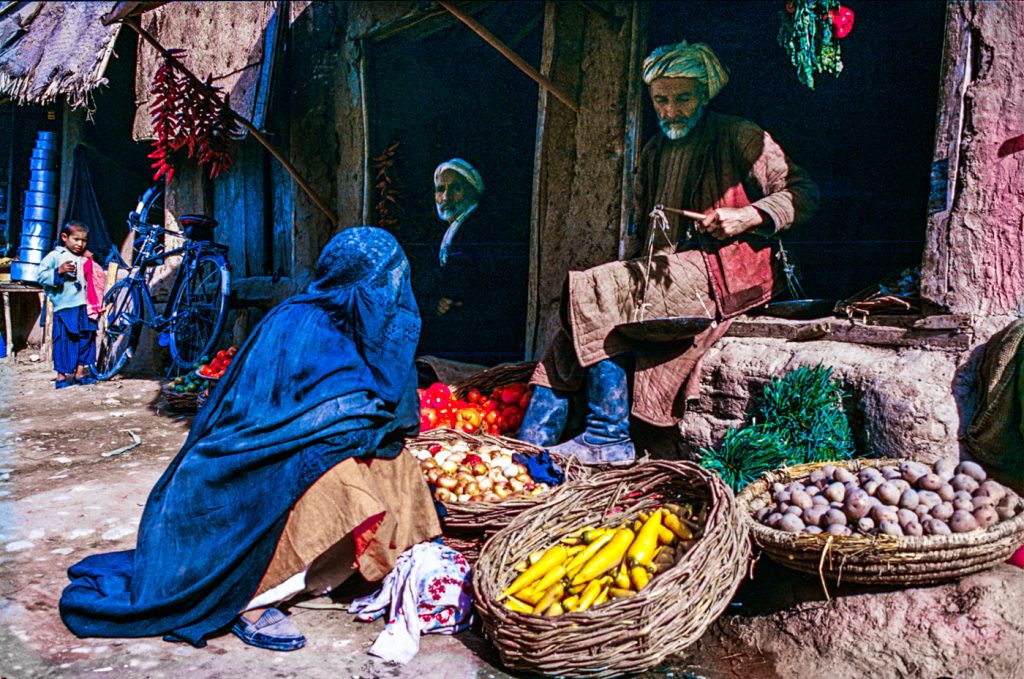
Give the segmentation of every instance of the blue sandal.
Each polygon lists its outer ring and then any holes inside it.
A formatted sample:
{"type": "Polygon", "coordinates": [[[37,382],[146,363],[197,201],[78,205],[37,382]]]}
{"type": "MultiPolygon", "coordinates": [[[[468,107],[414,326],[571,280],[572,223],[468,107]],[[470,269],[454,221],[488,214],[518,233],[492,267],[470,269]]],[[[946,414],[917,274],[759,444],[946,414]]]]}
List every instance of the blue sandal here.
{"type": "Polygon", "coordinates": [[[276,608],[267,608],[258,620],[254,622],[250,622],[240,615],[231,627],[231,632],[237,636],[245,643],[260,648],[277,651],[290,651],[302,648],[306,644],[306,639],[299,629],[286,615],[276,608]]]}

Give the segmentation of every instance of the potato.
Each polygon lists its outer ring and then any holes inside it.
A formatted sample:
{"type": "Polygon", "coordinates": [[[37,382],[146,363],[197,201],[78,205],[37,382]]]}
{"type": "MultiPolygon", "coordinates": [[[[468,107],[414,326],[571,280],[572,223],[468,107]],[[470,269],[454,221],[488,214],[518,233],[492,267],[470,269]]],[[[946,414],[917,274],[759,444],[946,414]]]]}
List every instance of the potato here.
{"type": "Polygon", "coordinates": [[[830,509],[821,505],[816,505],[803,511],[802,518],[806,526],[820,526],[822,522],[822,518],[830,509]]]}
{"type": "Polygon", "coordinates": [[[942,502],[931,509],[930,513],[933,518],[945,521],[949,521],[956,511],[950,503],[942,502]]]}
{"type": "Polygon", "coordinates": [[[930,517],[930,511],[928,507],[922,504],[918,504],[914,511],[918,517],[920,522],[926,518],[930,517]]]}
{"type": "Polygon", "coordinates": [[[962,461],[955,469],[955,473],[958,475],[965,475],[970,477],[975,480],[979,484],[987,479],[987,475],[984,469],[976,463],[971,461],[962,461]]]}
{"type": "Polygon", "coordinates": [[[982,507],[987,506],[994,508],[997,503],[994,501],[992,497],[985,495],[977,495],[972,498],[972,508],[970,511],[976,510],[982,507]]]}
{"type": "Polygon", "coordinates": [[[809,485],[805,487],[805,492],[809,495],[813,497],[821,493],[821,489],[816,485],[809,485]]]}
{"type": "Polygon", "coordinates": [[[776,527],[777,528],[786,532],[796,533],[802,531],[805,527],[805,525],[798,515],[792,514],[787,514],[779,521],[776,527]]]}
{"type": "Polygon", "coordinates": [[[887,480],[902,478],[900,471],[896,467],[888,465],[881,467],[881,472],[883,477],[887,480]]]}
{"type": "Polygon", "coordinates": [[[956,492],[949,483],[944,483],[936,492],[943,501],[950,502],[955,498],[956,492]]]}
{"type": "Polygon", "coordinates": [[[809,534],[820,534],[823,532],[821,528],[817,526],[806,526],[803,532],[809,534]]]}
{"type": "Polygon", "coordinates": [[[822,516],[821,522],[830,525],[836,524],[844,526],[848,523],[847,517],[842,510],[831,508],[822,516]]]}
{"type": "Polygon", "coordinates": [[[844,484],[854,480],[854,476],[852,472],[843,467],[836,467],[832,475],[833,480],[844,484]]]}
{"type": "Polygon", "coordinates": [[[812,502],[813,506],[822,506],[829,507],[830,501],[823,495],[816,495],[812,497],[812,502]]]}
{"type": "Polygon", "coordinates": [[[916,483],[918,479],[932,471],[922,464],[917,462],[907,460],[900,463],[900,469],[902,477],[907,481],[912,484],[916,483]]]}
{"type": "Polygon", "coordinates": [[[835,473],[838,468],[833,464],[830,463],[825,465],[821,468],[821,472],[825,475],[825,478],[829,480],[833,480],[835,473]]]}
{"type": "Polygon", "coordinates": [[[924,521],[922,524],[925,534],[930,535],[950,535],[952,531],[947,523],[936,519],[932,518],[924,521]]]}
{"type": "Polygon", "coordinates": [[[1007,496],[996,505],[996,512],[1001,520],[1007,520],[1014,517],[1016,514],[1016,502],[1009,496],[1007,496]]]}
{"type": "Polygon", "coordinates": [[[965,491],[973,494],[980,486],[979,481],[968,475],[959,473],[951,479],[951,484],[954,489],[960,491],[965,491]]]}
{"type": "Polygon", "coordinates": [[[852,535],[852,532],[847,526],[839,524],[831,524],[826,528],[825,532],[832,535],[841,536],[847,536],[852,535]]]}
{"type": "Polygon", "coordinates": [[[901,478],[900,478],[887,481],[892,485],[898,488],[901,493],[906,490],[912,488],[911,484],[901,478]]]}
{"type": "Polygon", "coordinates": [[[865,467],[857,472],[856,476],[862,485],[863,484],[872,479],[883,481],[884,479],[879,469],[874,467],[865,467]]]}
{"type": "Polygon", "coordinates": [[[796,505],[789,505],[783,514],[800,516],[804,509],[796,505]]]}
{"type": "Polygon", "coordinates": [[[862,488],[870,495],[877,496],[877,490],[883,484],[877,479],[870,479],[862,484],[862,488]]]}
{"type": "Polygon", "coordinates": [[[885,520],[884,520],[879,523],[878,530],[879,534],[885,534],[897,537],[902,537],[904,533],[899,523],[885,520]]]}
{"type": "Polygon", "coordinates": [[[984,481],[980,484],[979,489],[974,492],[975,496],[980,495],[984,495],[993,498],[995,505],[1000,500],[1007,495],[1007,488],[1001,484],[993,480],[989,479],[984,481]]]}
{"type": "Polygon", "coordinates": [[[972,515],[974,518],[979,528],[985,529],[999,521],[999,517],[994,507],[990,506],[984,506],[974,511],[972,515]]]}
{"type": "Polygon", "coordinates": [[[899,525],[904,528],[911,523],[918,523],[918,517],[913,511],[901,508],[897,512],[897,516],[899,525]]]}
{"type": "Polygon", "coordinates": [[[903,527],[904,533],[907,536],[922,536],[924,532],[923,528],[919,522],[913,522],[903,527]]]}
{"type": "Polygon", "coordinates": [[[763,507],[754,512],[753,516],[755,520],[759,522],[763,522],[771,512],[771,509],[767,507],[763,507]]]}
{"type": "Polygon", "coordinates": [[[857,489],[846,496],[844,506],[844,510],[847,516],[852,520],[860,519],[868,514],[871,504],[869,500],[869,495],[861,489],[857,489]]]}
{"type": "Polygon", "coordinates": [[[955,474],[956,463],[953,461],[945,459],[941,459],[935,463],[933,469],[934,473],[940,476],[946,482],[950,481],[955,474]]]}
{"type": "Polygon", "coordinates": [[[876,528],[874,520],[869,517],[862,517],[856,521],[856,529],[861,533],[867,535],[873,534],[876,528]]]}
{"type": "Polygon", "coordinates": [[[836,501],[841,502],[844,500],[846,493],[846,489],[841,483],[833,482],[826,487],[822,492],[822,495],[830,501],[836,501]]]}
{"type": "Polygon", "coordinates": [[[772,488],[772,493],[779,493],[785,491],[785,485],[778,482],[774,482],[772,488]]]}
{"type": "Polygon", "coordinates": [[[898,523],[898,517],[896,509],[892,507],[881,505],[877,505],[871,508],[869,516],[880,526],[883,521],[888,521],[892,523],[898,523]]]}
{"type": "Polygon", "coordinates": [[[827,475],[823,469],[816,469],[809,474],[808,479],[810,483],[815,485],[824,483],[827,479],[827,475]]]}
{"type": "Polygon", "coordinates": [[[840,502],[829,502],[829,507],[834,509],[838,509],[842,510],[844,506],[844,503],[840,502]]]}
{"type": "Polygon", "coordinates": [[[978,528],[978,524],[974,517],[971,513],[961,510],[956,510],[949,521],[949,526],[953,533],[964,533],[969,532],[978,528]]]}
{"type": "Polygon", "coordinates": [[[813,503],[811,496],[802,489],[791,491],[791,504],[803,510],[811,507],[813,503]]]}
{"type": "Polygon", "coordinates": [[[786,490],[791,494],[798,491],[805,492],[805,488],[804,484],[798,481],[794,481],[787,485],[786,490]]]}
{"type": "Polygon", "coordinates": [[[770,514],[764,524],[771,527],[776,527],[783,517],[784,515],[778,512],[774,512],[770,514]]]}
{"type": "Polygon", "coordinates": [[[973,512],[975,508],[973,501],[967,501],[960,499],[954,499],[952,503],[954,510],[962,510],[966,511],[973,512]]]}
{"type": "Polygon", "coordinates": [[[933,507],[942,502],[941,497],[936,492],[930,491],[919,491],[918,494],[919,502],[929,508],[933,507]]]}
{"type": "Polygon", "coordinates": [[[789,492],[784,490],[779,492],[774,493],[772,497],[776,504],[790,503],[791,496],[789,492]]]}
{"type": "Polygon", "coordinates": [[[916,483],[919,489],[934,491],[938,491],[943,484],[943,479],[934,473],[928,473],[918,479],[916,483]]]}
{"type": "Polygon", "coordinates": [[[912,489],[905,489],[901,495],[899,501],[899,506],[904,509],[913,510],[919,505],[919,498],[917,492],[912,489]]]}
{"type": "MultiPolygon", "coordinates": [[[[878,486],[874,494],[875,496],[885,504],[894,506],[898,504],[901,497],[901,493],[899,489],[888,481],[878,486]]],[[[870,493],[870,491],[866,487],[865,489],[870,493]]]]}

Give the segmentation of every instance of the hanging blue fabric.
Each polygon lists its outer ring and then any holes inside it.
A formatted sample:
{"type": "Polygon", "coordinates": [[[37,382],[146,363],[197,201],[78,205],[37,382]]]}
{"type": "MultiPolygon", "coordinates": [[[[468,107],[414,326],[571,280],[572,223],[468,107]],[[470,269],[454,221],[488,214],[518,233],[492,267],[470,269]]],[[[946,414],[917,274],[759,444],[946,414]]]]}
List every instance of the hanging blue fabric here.
{"type": "Polygon", "coordinates": [[[186,443],[152,490],[144,510],[136,550],[91,556],[69,569],[70,583],[61,597],[60,611],[65,624],[78,636],[133,637],[160,635],[202,646],[206,637],[229,624],[251,599],[270,560],[290,509],[307,489],[331,467],[349,457],[395,458],[401,450],[405,436],[417,432],[419,420],[413,359],[420,323],[408,276],[408,261],[395,239],[380,228],[360,227],[344,231],[329,242],[316,267],[316,279],[306,292],[275,307],[249,337],[195,422],[186,443]]]}

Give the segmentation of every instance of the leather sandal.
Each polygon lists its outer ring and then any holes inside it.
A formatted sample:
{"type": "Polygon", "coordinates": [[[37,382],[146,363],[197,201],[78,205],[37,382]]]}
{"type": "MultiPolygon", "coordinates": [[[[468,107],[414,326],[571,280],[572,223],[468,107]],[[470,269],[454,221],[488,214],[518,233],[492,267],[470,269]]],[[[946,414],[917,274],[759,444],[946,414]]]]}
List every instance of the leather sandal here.
{"type": "Polygon", "coordinates": [[[232,625],[231,632],[247,644],[260,648],[277,651],[289,651],[301,649],[306,644],[306,639],[294,622],[278,609],[270,607],[266,609],[259,619],[254,622],[249,621],[240,615],[232,625]]]}

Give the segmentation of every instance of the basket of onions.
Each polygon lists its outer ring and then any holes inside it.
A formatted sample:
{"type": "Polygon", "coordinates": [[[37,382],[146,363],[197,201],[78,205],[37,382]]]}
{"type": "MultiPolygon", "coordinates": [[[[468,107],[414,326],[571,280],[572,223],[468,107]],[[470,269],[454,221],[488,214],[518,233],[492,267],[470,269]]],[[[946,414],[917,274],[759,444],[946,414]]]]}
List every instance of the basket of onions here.
{"type": "MultiPolygon", "coordinates": [[[[476,542],[504,527],[521,512],[542,502],[545,493],[553,487],[551,483],[534,479],[525,466],[514,459],[515,454],[534,456],[541,453],[542,449],[524,442],[503,437],[466,433],[448,429],[435,429],[406,442],[407,449],[418,461],[426,479],[431,486],[435,499],[442,503],[447,513],[442,519],[445,535],[476,542]]],[[[566,482],[582,480],[587,474],[586,469],[572,460],[566,461],[555,459],[564,472],[566,482]]]]}

